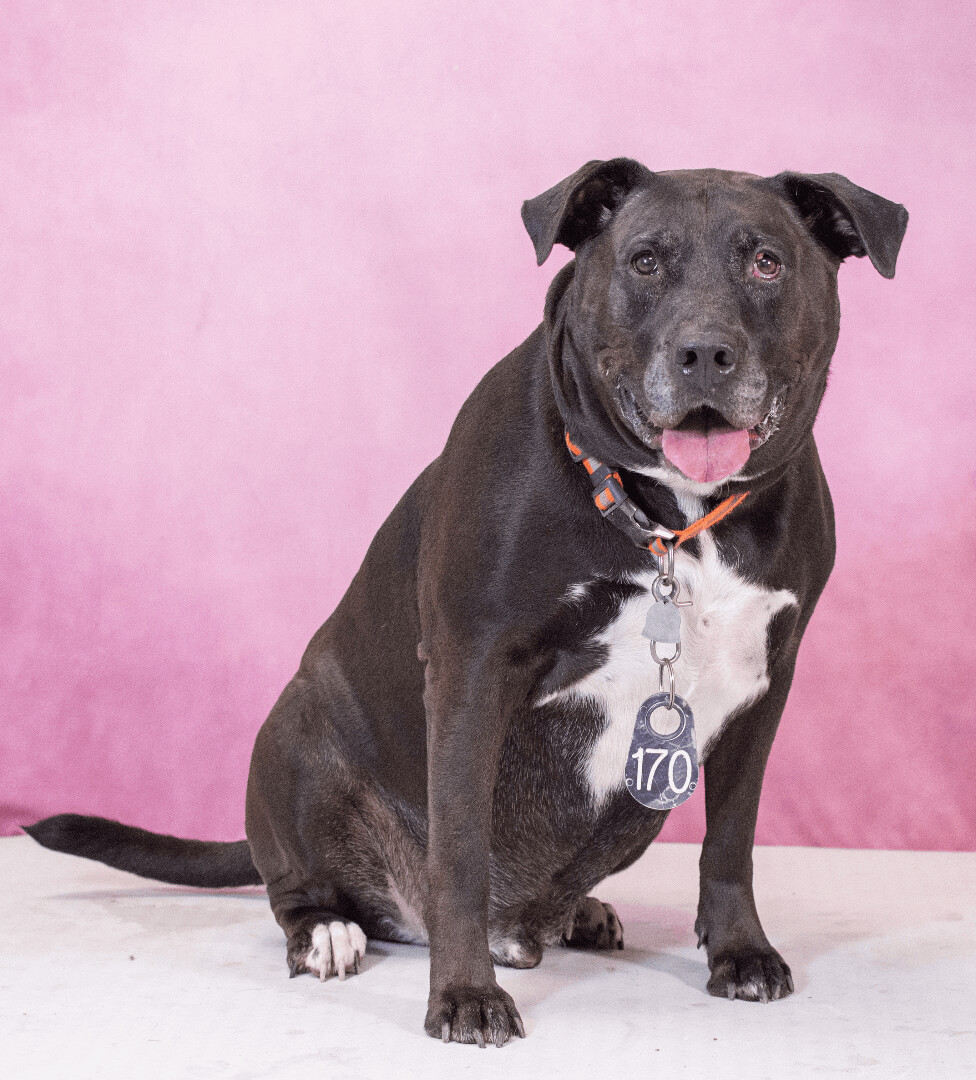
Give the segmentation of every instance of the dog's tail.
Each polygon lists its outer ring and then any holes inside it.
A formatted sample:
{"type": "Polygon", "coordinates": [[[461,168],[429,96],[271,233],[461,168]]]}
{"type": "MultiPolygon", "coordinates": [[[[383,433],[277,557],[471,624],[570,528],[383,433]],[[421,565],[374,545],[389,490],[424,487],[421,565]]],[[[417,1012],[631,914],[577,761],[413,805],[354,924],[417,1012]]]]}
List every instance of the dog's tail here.
{"type": "Polygon", "coordinates": [[[100,817],[71,814],[59,814],[22,828],[36,841],[47,848],[100,861],[110,866],[144,877],[172,884],[209,888],[232,887],[263,884],[252,860],[248,842],[207,842],[158,834],[100,817]]]}

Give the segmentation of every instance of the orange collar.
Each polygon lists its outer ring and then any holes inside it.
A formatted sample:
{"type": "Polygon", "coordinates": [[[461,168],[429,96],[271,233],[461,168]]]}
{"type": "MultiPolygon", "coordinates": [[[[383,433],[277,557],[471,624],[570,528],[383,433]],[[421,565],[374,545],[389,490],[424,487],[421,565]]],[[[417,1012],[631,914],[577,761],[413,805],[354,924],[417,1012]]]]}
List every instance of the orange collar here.
{"type": "Polygon", "coordinates": [[[593,485],[593,499],[602,516],[608,519],[640,547],[660,556],[666,555],[668,546],[675,548],[720,521],[740,505],[748,495],[749,491],[728,497],[707,514],[683,529],[671,530],[649,520],[626,493],[618,471],[612,470],[574,444],[567,430],[565,437],[567,448],[574,461],[581,462],[586,469],[593,485]]]}

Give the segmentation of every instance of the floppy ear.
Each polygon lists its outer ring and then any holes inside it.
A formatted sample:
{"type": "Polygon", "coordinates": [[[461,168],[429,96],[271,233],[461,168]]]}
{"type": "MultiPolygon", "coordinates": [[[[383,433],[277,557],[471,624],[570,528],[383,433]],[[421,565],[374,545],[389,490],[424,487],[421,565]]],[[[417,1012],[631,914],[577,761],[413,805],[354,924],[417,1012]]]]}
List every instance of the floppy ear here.
{"type": "Polygon", "coordinates": [[[608,222],[624,197],[642,180],[653,175],[642,165],[628,158],[618,158],[607,161],[592,160],[560,183],[538,196],[523,203],[522,219],[535,247],[538,265],[544,263],[556,243],[561,243],[573,251],[586,239],[598,233],[608,222]]]}
{"type": "Polygon", "coordinates": [[[889,201],[856,185],[838,173],[806,174],[783,172],[772,178],[798,210],[807,228],[818,241],[840,259],[868,256],[879,273],[886,278],[893,278],[898,252],[908,223],[908,213],[904,206],[889,201]]]}

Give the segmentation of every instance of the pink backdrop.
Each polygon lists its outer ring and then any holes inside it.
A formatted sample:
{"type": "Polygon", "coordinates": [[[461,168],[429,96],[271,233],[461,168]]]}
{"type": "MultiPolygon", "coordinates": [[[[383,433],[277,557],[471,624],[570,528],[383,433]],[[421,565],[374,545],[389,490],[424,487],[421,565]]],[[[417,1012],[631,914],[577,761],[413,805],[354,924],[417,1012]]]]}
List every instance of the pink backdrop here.
{"type": "MultiPolygon", "coordinates": [[[[974,8],[970,0],[677,3],[672,0],[428,3],[154,0],[92,4],[4,0],[0,8],[0,797],[6,829],[60,809],[101,813],[157,829],[216,839],[239,837],[251,740],[311,636],[342,594],[375,529],[414,476],[440,449],[458,406],[485,370],[533,329],[557,261],[537,270],[518,207],[589,158],[631,154],[654,168],[717,166],[760,172],[834,170],[909,207],[912,218],[895,281],[886,283],[862,260],[842,269],[843,333],[817,432],[838,509],[838,566],[803,646],[795,689],[773,752],[759,822],[763,843],[971,849],[975,838],[973,612],[976,607],[974,396],[974,8]],[[361,501],[341,508],[334,496],[340,462],[358,477],[361,501]]],[[[700,798],[673,814],[666,836],[691,841],[704,828],[700,798]]]]}

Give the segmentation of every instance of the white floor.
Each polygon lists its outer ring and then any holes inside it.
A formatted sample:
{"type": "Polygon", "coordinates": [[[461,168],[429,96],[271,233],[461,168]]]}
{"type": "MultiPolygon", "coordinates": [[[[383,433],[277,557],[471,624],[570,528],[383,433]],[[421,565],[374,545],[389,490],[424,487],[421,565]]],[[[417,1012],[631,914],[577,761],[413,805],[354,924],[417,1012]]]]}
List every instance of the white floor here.
{"type": "Polygon", "coordinates": [[[756,850],[756,895],[767,932],[792,966],[797,990],[790,999],[765,1005],[712,998],[705,993],[706,965],[693,940],[697,849],[686,845],[655,845],[635,867],[604,884],[597,894],[616,905],[624,924],[627,949],[615,954],[586,954],[553,948],[535,971],[499,970],[499,978],[519,1005],[529,1036],[500,1050],[436,1043],[421,1032],[427,991],[427,952],[422,948],[371,943],[363,973],[342,983],[287,978],[282,938],[261,891],[199,892],[157,885],[82,860],[47,852],[26,838],[0,839],[0,1075],[9,1080],[48,1078],[141,1080],[207,1077],[305,1079],[450,1077],[669,1078],[901,1077],[948,1078],[976,1076],[976,855],[769,848],[756,850]]]}

